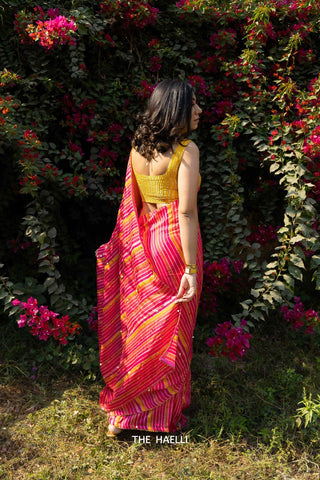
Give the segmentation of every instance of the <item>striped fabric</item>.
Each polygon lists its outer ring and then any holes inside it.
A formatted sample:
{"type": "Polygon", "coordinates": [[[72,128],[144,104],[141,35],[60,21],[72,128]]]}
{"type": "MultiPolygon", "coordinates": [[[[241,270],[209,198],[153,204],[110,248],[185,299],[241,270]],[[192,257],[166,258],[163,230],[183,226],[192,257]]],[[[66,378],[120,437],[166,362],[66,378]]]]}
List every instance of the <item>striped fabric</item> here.
{"type": "Polygon", "coordinates": [[[184,269],[184,262],[180,238],[178,215],[178,199],[138,219],[136,202],[139,192],[129,158],[124,192],[118,215],[116,227],[109,242],[97,250],[98,328],[101,372],[106,384],[100,396],[100,407],[109,413],[109,423],[121,428],[155,431],[174,432],[185,424],[185,418],[181,411],[190,404],[190,365],[192,354],[192,337],[202,284],[202,244],[199,230],[198,237],[198,255],[197,296],[189,303],[174,303],[184,269]]]}

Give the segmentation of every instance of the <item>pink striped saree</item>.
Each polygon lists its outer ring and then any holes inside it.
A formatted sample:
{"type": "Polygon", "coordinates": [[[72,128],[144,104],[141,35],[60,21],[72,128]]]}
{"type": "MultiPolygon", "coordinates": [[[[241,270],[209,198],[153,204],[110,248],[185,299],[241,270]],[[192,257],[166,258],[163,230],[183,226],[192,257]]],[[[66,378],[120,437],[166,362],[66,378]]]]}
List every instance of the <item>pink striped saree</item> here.
{"type": "Polygon", "coordinates": [[[181,411],[190,405],[190,365],[192,354],[192,338],[202,284],[202,244],[199,230],[198,234],[197,277],[197,296],[189,303],[174,303],[185,267],[180,238],[178,215],[178,200],[138,218],[139,191],[129,158],[125,186],[115,229],[109,242],[99,247],[97,254],[98,324],[100,368],[106,385],[100,396],[100,406],[109,414],[109,423],[123,429],[134,429],[154,431],[174,432],[185,424],[186,419],[181,411]]]}

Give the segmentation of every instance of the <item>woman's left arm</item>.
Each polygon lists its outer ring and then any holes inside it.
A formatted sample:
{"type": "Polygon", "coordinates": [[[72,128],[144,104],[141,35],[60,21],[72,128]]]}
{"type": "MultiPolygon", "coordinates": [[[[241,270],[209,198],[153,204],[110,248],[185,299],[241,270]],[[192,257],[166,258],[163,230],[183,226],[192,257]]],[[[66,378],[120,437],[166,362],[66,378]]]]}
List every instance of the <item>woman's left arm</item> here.
{"type": "MultiPolygon", "coordinates": [[[[198,230],[198,221],[197,198],[199,175],[199,150],[195,143],[191,141],[186,148],[179,168],[178,175],[179,214],[179,222],[182,248],[186,265],[195,265],[197,258],[198,230]]],[[[195,273],[190,274],[184,273],[181,279],[180,286],[177,296],[177,301],[184,302],[192,300],[196,293],[197,286],[195,273]]]]}

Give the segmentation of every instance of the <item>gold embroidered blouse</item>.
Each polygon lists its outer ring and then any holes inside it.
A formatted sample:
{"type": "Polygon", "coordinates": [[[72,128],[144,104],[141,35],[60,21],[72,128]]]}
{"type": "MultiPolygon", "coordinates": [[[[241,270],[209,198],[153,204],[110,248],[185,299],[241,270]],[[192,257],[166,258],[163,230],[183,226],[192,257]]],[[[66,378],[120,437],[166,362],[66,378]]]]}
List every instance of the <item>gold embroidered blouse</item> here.
{"type": "MultiPolygon", "coordinates": [[[[181,142],[174,152],[169,162],[168,168],[164,174],[158,175],[146,175],[137,173],[132,165],[137,182],[143,202],[155,204],[165,204],[170,203],[178,199],[178,171],[185,148],[192,141],[187,139],[181,142]]],[[[199,174],[199,188],[201,179],[199,174]]]]}

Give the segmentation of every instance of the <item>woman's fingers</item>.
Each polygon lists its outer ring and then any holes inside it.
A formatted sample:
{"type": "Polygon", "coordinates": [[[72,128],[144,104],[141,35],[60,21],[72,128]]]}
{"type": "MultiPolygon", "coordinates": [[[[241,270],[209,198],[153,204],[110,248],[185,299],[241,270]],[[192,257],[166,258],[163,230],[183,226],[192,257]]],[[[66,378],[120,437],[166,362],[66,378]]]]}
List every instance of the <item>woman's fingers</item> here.
{"type": "Polygon", "coordinates": [[[176,297],[176,302],[187,302],[191,301],[194,296],[196,292],[196,287],[194,286],[195,280],[192,275],[186,274],[184,274],[181,279],[180,285],[178,293],[176,297]]]}
{"type": "Polygon", "coordinates": [[[180,289],[176,298],[176,302],[188,302],[192,300],[192,299],[195,295],[195,289],[192,287],[183,293],[184,294],[179,295],[180,289]]]}
{"type": "Polygon", "coordinates": [[[178,293],[176,297],[178,299],[182,298],[185,293],[185,288],[181,283],[180,286],[178,293]]]}

